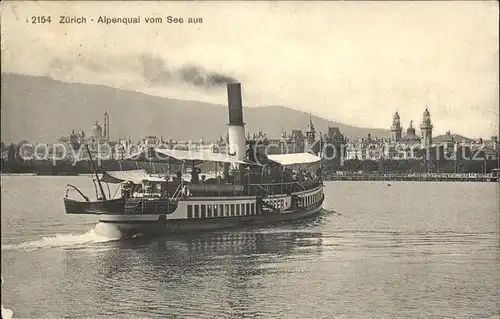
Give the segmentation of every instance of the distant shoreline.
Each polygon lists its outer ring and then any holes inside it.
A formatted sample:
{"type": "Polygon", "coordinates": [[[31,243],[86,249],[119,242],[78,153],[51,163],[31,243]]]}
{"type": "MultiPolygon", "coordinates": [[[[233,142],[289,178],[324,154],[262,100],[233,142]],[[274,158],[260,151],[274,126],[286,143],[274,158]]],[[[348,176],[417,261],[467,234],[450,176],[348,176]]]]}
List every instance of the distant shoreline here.
{"type": "Polygon", "coordinates": [[[347,175],[339,175],[333,174],[322,177],[324,181],[400,181],[425,182],[498,182],[500,181],[499,177],[492,174],[477,174],[479,173],[463,174],[437,173],[431,173],[429,174],[387,174],[383,175],[369,174],[347,175]]]}
{"type": "Polygon", "coordinates": [[[1,172],[0,175],[5,176],[89,176],[92,174],[64,173],[19,173],[5,173],[1,172]]]}

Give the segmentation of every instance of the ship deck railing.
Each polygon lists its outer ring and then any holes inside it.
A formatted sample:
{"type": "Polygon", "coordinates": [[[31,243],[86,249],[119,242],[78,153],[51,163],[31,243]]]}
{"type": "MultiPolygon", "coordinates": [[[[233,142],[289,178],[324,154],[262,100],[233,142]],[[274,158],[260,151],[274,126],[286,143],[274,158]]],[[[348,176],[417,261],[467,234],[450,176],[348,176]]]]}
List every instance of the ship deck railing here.
{"type": "Polygon", "coordinates": [[[223,197],[246,196],[266,197],[283,194],[290,194],[313,189],[321,185],[322,183],[321,179],[310,179],[312,180],[285,182],[266,183],[244,184],[187,184],[189,191],[189,197],[223,197]]]}

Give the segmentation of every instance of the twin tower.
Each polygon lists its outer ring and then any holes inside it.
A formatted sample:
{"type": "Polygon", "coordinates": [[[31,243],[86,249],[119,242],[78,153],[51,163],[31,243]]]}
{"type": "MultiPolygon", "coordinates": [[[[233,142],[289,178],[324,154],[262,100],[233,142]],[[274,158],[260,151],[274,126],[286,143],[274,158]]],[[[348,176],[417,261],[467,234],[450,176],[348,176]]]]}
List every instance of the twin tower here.
{"type": "MultiPolygon", "coordinates": [[[[238,159],[243,160],[246,154],[246,145],[245,124],[243,120],[243,112],[241,88],[241,83],[231,83],[227,85],[229,117],[228,130],[229,142],[229,153],[235,155],[238,159]]],[[[391,128],[391,143],[397,143],[404,142],[421,143],[422,149],[432,145],[432,132],[433,126],[431,122],[430,113],[426,107],[426,109],[423,114],[422,121],[420,126],[421,132],[421,137],[417,137],[415,134],[415,130],[410,123],[407,134],[412,136],[407,139],[402,139],[402,130],[399,113],[394,113],[393,122],[391,128]]]]}
{"type": "MultiPolygon", "coordinates": [[[[420,127],[421,131],[421,135],[420,142],[422,147],[424,148],[428,147],[432,145],[432,132],[433,126],[431,122],[430,113],[426,107],[426,109],[423,114],[422,121],[420,127]]],[[[396,112],[393,117],[393,122],[391,128],[391,143],[399,143],[402,138],[402,129],[400,119],[398,112],[396,112]]],[[[414,132],[415,131],[410,123],[410,127],[408,130],[414,132]]]]}

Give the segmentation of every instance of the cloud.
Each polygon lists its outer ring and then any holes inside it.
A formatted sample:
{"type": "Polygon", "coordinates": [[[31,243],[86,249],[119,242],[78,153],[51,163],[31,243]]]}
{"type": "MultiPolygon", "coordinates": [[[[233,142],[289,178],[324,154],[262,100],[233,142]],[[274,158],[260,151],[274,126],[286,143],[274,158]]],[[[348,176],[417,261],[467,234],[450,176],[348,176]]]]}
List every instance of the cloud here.
{"type": "Polygon", "coordinates": [[[52,58],[49,62],[49,66],[54,70],[61,74],[66,74],[71,72],[78,67],[82,67],[88,70],[93,72],[106,73],[110,71],[109,68],[102,64],[96,62],[80,54],[76,54],[73,56],[64,58],[58,57],[52,58]]]}

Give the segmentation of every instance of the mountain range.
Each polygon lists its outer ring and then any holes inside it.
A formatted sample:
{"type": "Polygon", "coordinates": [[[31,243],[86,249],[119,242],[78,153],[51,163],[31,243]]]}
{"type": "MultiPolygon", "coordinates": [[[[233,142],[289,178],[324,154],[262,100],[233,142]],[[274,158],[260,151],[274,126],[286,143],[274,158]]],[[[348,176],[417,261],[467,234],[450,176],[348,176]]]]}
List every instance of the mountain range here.
{"type": "MultiPolygon", "coordinates": [[[[108,112],[110,119],[110,138],[115,141],[120,137],[132,137],[133,141],[148,135],[162,136],[166,139],[183,140],[213,140],[225,135],[228,118],[227,106],[193,101],[186,101],[148,95],[139,92],[122,90],[106,86],[63,82],[47,77],[32,76],[8,73],[2,73],[1,78],[1,137],[3,142],[17,142],[23,140],[42,142],[56,142],[60,136],[68,136],[73,130],[88,133],[97,120],[102,126],[104,110],[108,112]]],[[[293,129],[306,130],[309,120],[309,114],[282,106],[266,106],[264,107],[245,107],[243,111],[247,132],[257,132],[261,130],[273,138],[278,138],[282,130],[289,132],[293,129]]],[[[389,131],[384,129],[355,127],[318,117],[312,115],[312,120],[317,132],[327,132],[329,126],[337,126],[343,134],[350,138],[365,137],[370,133],[373,137],[389,137],[389,131]]]]}

